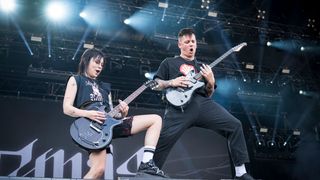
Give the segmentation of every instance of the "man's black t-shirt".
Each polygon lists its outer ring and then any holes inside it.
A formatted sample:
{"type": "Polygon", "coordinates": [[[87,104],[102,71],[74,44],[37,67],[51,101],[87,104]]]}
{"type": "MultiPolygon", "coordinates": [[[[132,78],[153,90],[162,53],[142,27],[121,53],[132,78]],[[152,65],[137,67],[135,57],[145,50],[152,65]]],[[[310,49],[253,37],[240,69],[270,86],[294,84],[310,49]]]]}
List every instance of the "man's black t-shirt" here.
{"type": "MultiPolygon", "coordinates": [[[[178,57],[168,58],[162,61],[155,76],[154,75],[154,79],[158,78],[162,80],[170,80],[176,78],[180,76],[185,76],[191,71],[193,72],[191,73],[196,73],[200,72],[200,68],[202,64],[195,59],[191,61],[192,60],[186,60],[179,56],[178,57]]],[[[200,95],[204,96],[208,96],[206,94],[205,86],[202,86],[202,87],[196,90],[195,92],[200,95]]],[[[205,79],[203,78],[199,81],[203,81],[206,83],[205,79]]]]}

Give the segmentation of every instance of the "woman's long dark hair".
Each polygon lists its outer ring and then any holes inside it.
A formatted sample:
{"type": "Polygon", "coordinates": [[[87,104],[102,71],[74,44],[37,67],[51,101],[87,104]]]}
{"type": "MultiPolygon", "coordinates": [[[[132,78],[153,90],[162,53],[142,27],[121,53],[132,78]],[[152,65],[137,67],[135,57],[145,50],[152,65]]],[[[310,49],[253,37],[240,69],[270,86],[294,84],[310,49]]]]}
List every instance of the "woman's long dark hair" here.
{"type": "Polygon", "coordinates": [[[96,58],[100,59],[104,58],[104,54],[101,50],[94,48],[93,49],[89,49],[85,50],[81,57],[78,68],[78,74],[83,75],[85,75],[85,73],[88,67],[89,63],[92,58],[96,59],[96,58]]]}

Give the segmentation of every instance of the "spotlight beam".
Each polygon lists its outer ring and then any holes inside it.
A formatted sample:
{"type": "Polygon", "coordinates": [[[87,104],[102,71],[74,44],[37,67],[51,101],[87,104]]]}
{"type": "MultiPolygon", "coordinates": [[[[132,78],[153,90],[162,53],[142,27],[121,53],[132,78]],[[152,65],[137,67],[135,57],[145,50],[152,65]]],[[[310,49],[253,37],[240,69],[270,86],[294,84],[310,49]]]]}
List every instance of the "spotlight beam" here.
{"type": "Polygon", "coordinates": [[[83,44],[84,44],[85,40],[87,37],[91,29],[91,28],[89,25],[86,29],[86,30],[83,35],[78,46],[76,51],[72,58],[72,60],[74,60],[80,49],[83,44]]]}
{"type": "Polygon", "coordinates": [[[166,8],[164,8],[162,16],[161,21],[164,21],[164,19],[166,12],[166,8]]]}
{"type": "Polygon", "coordinates": [[[48,50],[48,57],[51,58],[51,31],[48,25],[47,27],[47,36],[48,50]]]}
{"type": "Polygon", "coordinates": [[[183,13],[181,17],[179,19],[177,23],[178,23],[179,25],[182,20],[182,19],[186,19],[184,18],[187,12],[190,8],[193,2],[194,1],[190,1],[186,9],[183,13]]]}
{"type": "Polygon", "coordinates": [[[277,109],[276,115],[275,118],[276,118],[274,123],[274,127],[272,137],[272,141],[275,142],[275,136],[277,131],[279,119],[280,117],[279,113],[280,115],[281,106],[281,102],[282,101],[278,100],[277,109]]]}
{"type": "Polygon", "coordinates": [[[19,25],[18,23],[17,25],[17,23],[12,17],[11,20],[18,31],[19,35],[23,41],[31,56],[32,54],[33,56],[33,53],[24,35],[19,25]]]}

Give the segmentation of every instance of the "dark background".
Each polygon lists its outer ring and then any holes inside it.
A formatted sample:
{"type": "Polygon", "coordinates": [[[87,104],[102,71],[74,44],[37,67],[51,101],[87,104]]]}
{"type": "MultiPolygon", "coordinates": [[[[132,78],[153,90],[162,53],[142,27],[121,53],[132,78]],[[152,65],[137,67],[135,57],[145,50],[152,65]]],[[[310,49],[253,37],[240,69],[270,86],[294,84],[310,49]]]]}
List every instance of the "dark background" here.
{"type": "MultiPolygon", "coordinates": [[[[198,41],[197,57],[201,61],[209,64],[231,48],[243,42],[247,42],[247,46],[237,53],[233,53],[213,68],[218,86],[213,98],[243,122],[251,161],[248,167],[255,178],[268,179],[317,179],[320,159],[319,147],[320,131],[319,116],[320,69],[319,52],[319,23],[316,3],[308,0],[277,1],[257,0],[225,0],[210,1],[209,9],[201,8],[202,2],[197,0],[190,1],[168,0],[168,9],[159,8],[157,3],[166,1],[146,0],[123,1],[119,0],[81,0],[69,1],[69,19],[62,22],[51,23],[46,16],[44,10],[48,1],[37,0],[31,1],[17,0],[17,10],[10,14],[0,12],[0,74],[1,118],[1,151],[16,151],[38,138],[34,146],[34,158],[51,148],[53,152],[63,148],[68,158],[80,151],[83,156],[83,172],[87,170],[85,164],[87,154],[74,145],[68,133],[68,129],[72,120],[63,115],[61,106],[66,80],[72,74],[76,73],[80,56],[85,49],[82,44],[91,44],[104,51],[107,62],[100,80],[112,83],[112,92],[114,104],[125,98],[147,80],[145,72],[154,73],[164,58],[179,55],[176,36],[181,27],[191,27],[195,29],[198,41]],[[93,24],[80,18],[77,14],[88,7],[94,10],[90,12],[97,23],[93,24]],[[123,19],[137,16],[141,18],[128,25],[123,24],[123,19]],[[257,19],[258,10],[266,11],[264,19],[257,19]],[[42,37],[42,42],[31,41],[31,36],[42,37]],[[217,12],[217,17],[208,16],[209,11],[217,12]],[[290,69],[290,74],[281,73],[283,68],[290,69]],[[254,65],[254,69],[246,69],[247,64],[254,65]],[[261,128],[268,128],[268,133],[260,132],[261,128]],[[277,146],[269,145],[273,140],[277,146]],[[266,45],[267,41],[272,42],[271,46],[266,45]],[[30,47],[32,56],[26,45],[30,47]],[[297,131],[301,135],[293,135],[297,131]],[[302,52],[301,45],[305,48],[302,52]],[[258,145],[259,140],[263,145],[258,145]],[[287,146],[282,145],[287,141],[287,146]]],[[[202,178],[214,179],[231,177],[231,169],[226,149],[225,139],[212,132],[200,129],[190,129],[181,139],[168,159],[165,171],[177,178],[202,178]]],[[[161,92],[152,91],[148,89],[130,104],[131,114],[151,112],[162,115],[165,105],[161,92]]],[[[137,137],[114,141],[115,169],[142,146],[143,133],[137,137]]],[[[0,175],[5,176],[20,162],[16,157],[0,157],[0,175]]],[[[34,162],[30,164],[19,172],[20,177],[30,170],[34,162]]],[[[45,177],[53,177],[50,173],[45,177]]],[[[67,172],[65,177],[71,177],[67,172]]]]}

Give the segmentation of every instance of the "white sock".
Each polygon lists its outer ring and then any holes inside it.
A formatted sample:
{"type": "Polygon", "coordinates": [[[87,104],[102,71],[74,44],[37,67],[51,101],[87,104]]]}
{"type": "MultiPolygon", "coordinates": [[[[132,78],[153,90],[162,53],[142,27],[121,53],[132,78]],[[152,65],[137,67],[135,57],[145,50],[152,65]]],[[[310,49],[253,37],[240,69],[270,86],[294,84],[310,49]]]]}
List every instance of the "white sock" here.
{"type": "Polygon", "coordinates": [[[247,173],[246,170],[245,165],[243,164],[240,166],[235,166],[235,172],[237,177],[240,177],[246,173],[247,173]]]}
{"type": "Polygon", "coordinates": [[[155,147],[153,146],[145,146],[144,149],[143,157],[142,162],[144,163],[149,162],[152,158],[153,160],[153,156],[155,151],[155,147]]]}

